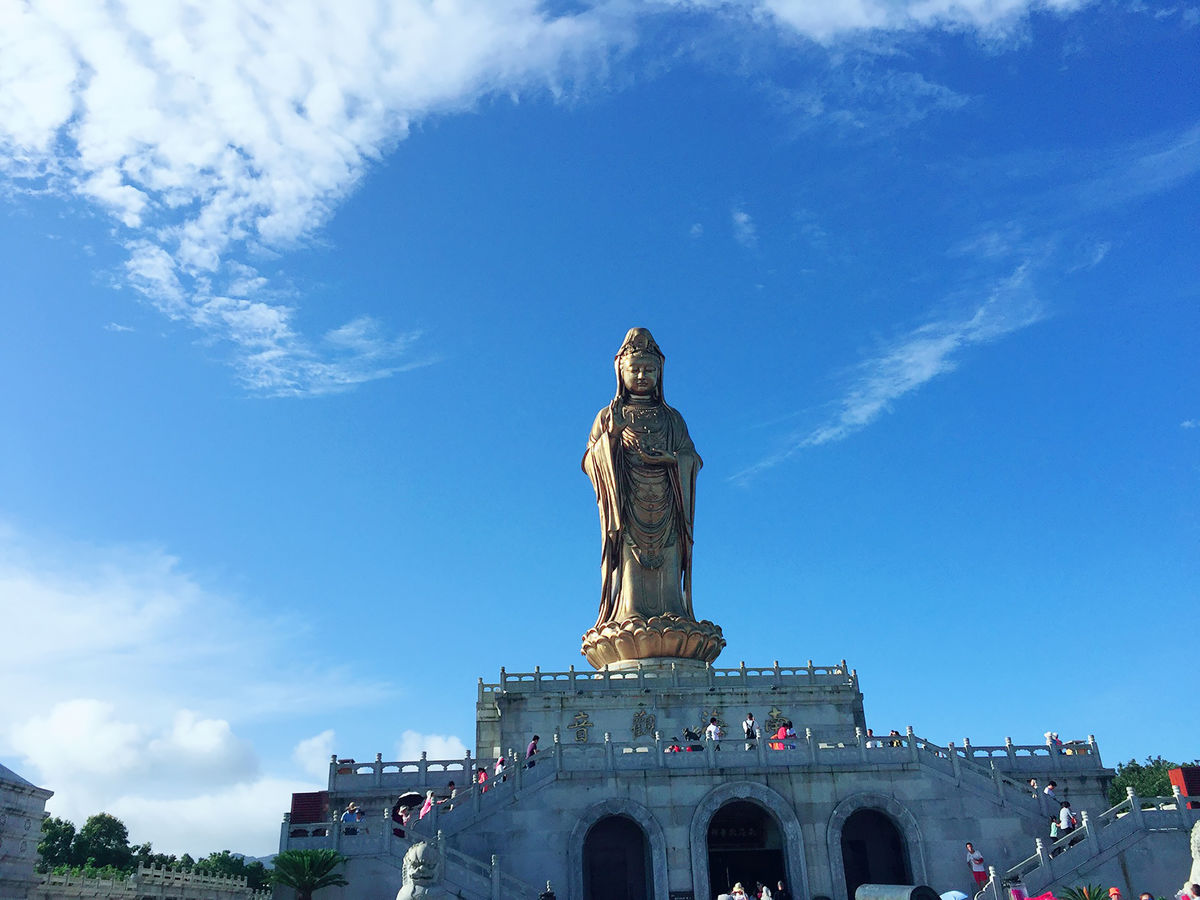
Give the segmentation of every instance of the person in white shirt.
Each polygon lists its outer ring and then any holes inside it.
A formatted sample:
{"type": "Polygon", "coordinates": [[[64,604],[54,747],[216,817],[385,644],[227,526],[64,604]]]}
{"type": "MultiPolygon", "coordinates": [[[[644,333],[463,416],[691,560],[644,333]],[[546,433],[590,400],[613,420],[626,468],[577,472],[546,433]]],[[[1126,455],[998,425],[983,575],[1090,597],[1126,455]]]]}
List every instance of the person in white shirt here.
{"type": "Polygon", "coordinates": [[[745,749],[750,751],[756,747],[756,742],[761,735],[761,732],[752,712],[748,712],[747,716],[742,725],[746,740],[745,749]]]}
{"type": "Polygon", "coordinates": [[[981,887],[987,882],[987,874],[983,855],[976,849],[970,841],[965,844],[966,850],[966,858],[976,883],[977,887],[981,887]]]}
{"type": "Polygon", "coordinates": [[[720,742],[723,736],[722,730],[715,717],[711,717],[708,725],[705,730],[705,739],[714,742],[716,751],[720,749],[720,742]]]}

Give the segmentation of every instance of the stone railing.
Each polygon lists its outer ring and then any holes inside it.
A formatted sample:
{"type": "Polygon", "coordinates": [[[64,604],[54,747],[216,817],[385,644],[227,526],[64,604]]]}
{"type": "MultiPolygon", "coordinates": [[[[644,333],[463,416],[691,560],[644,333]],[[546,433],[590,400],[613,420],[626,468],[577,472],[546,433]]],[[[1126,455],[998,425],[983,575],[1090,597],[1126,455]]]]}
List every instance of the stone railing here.
{"type": "MultiPolygon", "coordinates": [[[[455,834],[480,815],[488,815],[526,789],[552,780],[561,772],[613,773],[660,770],[709,770],[729,766],[773,768],[832,766],[926,765],[972,791],[989,796],[1027,818],[1042,820],[1052,812],[1045,797],[1031,795],[1028,785],[1001,772],[989,758],[966,756],[952,743],[945,747],[917,736],[909,726],[904,734],[867,738],[861,728],[842,736],[818,735],[809,729],[791,739],[762,738],[748,745],[740,735],[718,742],[669,740],[660,734],[640,742],[617,742],[606,732],[602,741],[587,743],[563,743],[559,732],[539,754],[536,767],[526,768],[516,751],[509,752],[506,781],[491,777],[481,789],[471,782],[472,761],[469,755],[463,760],[421,760],[409,762],[376,762],[350,765],[335,760],[331,786],[341,800],[354,798],[365,807],[405,791],[434,791],[436,802],[424,820],[412,819],[411,830],[428,836],[443,828],[455,834]],[[443,776],[458,773],[455,798],[451,801],[443,776]]],[[[331,822],[293,825],[285,820],[283,837],[303,840],[329,837],[331,822]]]]}
{"type": "Polygon", "coordinates": [[[485,683],[481,677],[478,684],[478,699],[483,702],[493,694],[507,692],[572,691],[579,693],[619,691],[640,691],[657,687],[735,687],[746,689],[781,687],[859,687],[856,670],[849,669],[845,660],[833,666],[817,666],[809,659],[807,666],[781,666],[777,660],[772,667],[747,667],[743,661],[737,668],[714,668],[708,663],[704,667],[672,664],[669,668],[648,668],[640,665],[634,669],[612,670],[608,669],[576,671],[574,665],[566,672],[542,672],[538,666],[533,672],[509,672],[502,667],[498,683],[485,683]]]}
{"type": "Polygon", "coordinates": [[[30,897],[35,899],[83,897],[96,898],[144,898],[169,897],[178,900],[268,900],[271,896],[271,890],[250,890],[245,877],[200,874],[181,870],[139,865],[137,870],[124,879],[87,878],[79,874],[47,874],[41,883],[32,889],[30,897]]]}
{"type": "Polygon", "coordinates": [[[1039,893],[1056,880],[1068,876],[1090,860],[1140,831],[1189,830],[1200,820],[1200,809],[1189,810],[1177,787],[1173,787],[1173,797],[1139,798],[1132,788],[1127,788],[1127,799],[1095,817],[1085,810],[1078,811],[1079,826],[1067,834],[1055,840],[1036,838],[1034,854],[1007,870],[1003,879],[1005,883],[1022,882],[1030,893],[1039,893]]]}
{"type": "Polygon", "coordinates": [[[1027,745],[1014,744],[1010,737],[1006,737],[1004,745],[974,745],[967,737],[956,751],[965,758],[975,760],[986,760],[994,764],[999,764],[1008,771],[1051,772],[1069,773],[1103,768],[1098,746],[1094,735],[1088,735],[1087,741],[1072,741],[1059,748],[1045,744],[1027,745]]]}

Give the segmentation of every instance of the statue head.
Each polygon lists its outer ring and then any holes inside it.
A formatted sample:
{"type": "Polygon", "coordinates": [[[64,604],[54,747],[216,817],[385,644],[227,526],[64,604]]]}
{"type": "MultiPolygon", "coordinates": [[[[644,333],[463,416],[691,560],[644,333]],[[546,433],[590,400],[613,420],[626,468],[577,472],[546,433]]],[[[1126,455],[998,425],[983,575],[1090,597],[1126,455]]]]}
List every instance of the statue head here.
{"type": "Polygon", "coordinates": [[[663,399],[663,365],[665,357],[647,328],[636,327],[629,330],[620,349],[613,359],[617,378],[617,400],[624,399],[634,395],[647,396],[659,401],[663,399]]]}
{"type": "Polygon", "coordinates": [[[411,847],[404,856],[403,869],[405,879],[408,884],[429,886],[438,882],[441,876],[441,855],[437,847],[426,842],[419,842],[411,847]]]}

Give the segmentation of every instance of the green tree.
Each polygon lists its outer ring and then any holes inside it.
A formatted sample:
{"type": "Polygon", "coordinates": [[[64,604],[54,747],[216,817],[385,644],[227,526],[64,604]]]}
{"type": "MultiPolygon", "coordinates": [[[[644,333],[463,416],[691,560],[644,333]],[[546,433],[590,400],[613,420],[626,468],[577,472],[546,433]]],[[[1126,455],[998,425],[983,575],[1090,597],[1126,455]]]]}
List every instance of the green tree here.
{"type": "Polygon", "coordinates": [[[245,877],[249,888],[256,890],[266,886],[268,874],[262,863],[257,861],[247,863],[243,856],[233,854],[229,849],[218,852],[214,852],[196,862],[194,871],[202,874],[245,877]]]}
{"type": "MultiPolygon", "coordinates": [[[[1118,764],[1115,777],[1109,789],[1108,797],[1110,804],[1115,806],[1126,799],[1126,787],[1133,787],[1137,795],[1143,797],[1171,796],[1172,791],[1168,773],[1170,769],[1178,768],[1180,764],[1169,761],[1160,756],[1148,757],[1143,765],[1132,759],[1126,764],[1118,764]]],[[[1200,765],[1200,760],[1182,764],[1184,765],[1200,765]]]]}
{"type": "Polygon", "coordinates": [[[74,824],[68,820],[53,816],[49,816],[43,819],[41,831],[42,835],[38,845],[40,858],[37,864],[37,871],[43,873],[49,872],[57,866],[71,865],[71,848],[76,836],[76,830],[74,824]]]}
{"type": "Polygon", "coordinates": [[[312,900],[313,892],[329,886],[341,886],[349,883],[341,873],[333,871],[339,866],[346,862],[346,857],[333,850],[326,849],[285,850],[276,856],[270,878],[273,884],[279,884],[296,890],[297,900],[312,900]]]}
{"type": "Polygon", "coordinates": [[[134,867],[134,853],[128,842],[128,829],[121,820],[107,813],[99,813],[88,818],[73,842],[71,854],[73,865],[91,865],[96,868],[110,866],[125,872],[132,872],[134,867]]]}

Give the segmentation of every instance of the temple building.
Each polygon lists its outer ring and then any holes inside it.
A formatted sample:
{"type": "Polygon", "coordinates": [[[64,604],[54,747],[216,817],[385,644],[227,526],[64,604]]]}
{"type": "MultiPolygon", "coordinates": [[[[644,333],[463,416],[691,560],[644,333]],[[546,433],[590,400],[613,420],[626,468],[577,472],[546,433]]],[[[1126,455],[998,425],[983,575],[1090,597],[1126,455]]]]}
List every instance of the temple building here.
{"type": "Polygon", "coordinates": [[[695,617],[691,584],[692,530],[697,475],[703,465],[681,415],[663,400],[663,353],[647,330],[634,328],[615,356],[616,395],[595,417],[582,464],[596,494],[602,534],[602,572],[598,620],[583,635],[579,651],[590,664],[585,670],[508,672],[477,686],[475,752],[457,760],[331,759],[327,790],[295,795],[281,830],[280,849],[331,847],[346,855],[348,887],[323,889],[325,900],[415,896],[411,884],[463,898],[536,898],[548,887],[562,900],[712,900],[736,882],[782,884],[796,900],[850,900],[862,884],[927,885],[940,892],[978,890],[966,861],[965,841],[982,849],[990,866],[985,894],[999,900],[1015,885],[1031,894],[1092,879],[1136,893],[1174,894],[1190,863],[1187,834],[1200,817],[1176,796],[1149,800],[1133,797],[1111,809],[1106,794],[1112,778],[1093,737],[1071,745],[957,744],[906,730],[872,734],[857,672],[846,663],[715,666],[725,642],[720,625],[695,617]],[[1048,826],[1067,799],[1080,827],[1054,844],[1048,826]],[[351,801],[366,812],[361,822],[341,822],[339,815],[351,801]],[[1056,797],[1030,786],[1056,783],[1056,797]],[[750,712],[757,722],[749,734],[742,725],[750,712]],[[540,737],[534,756],[526,753],[532,735],[540,737]],[[494,772],[500,756],[507,760],[503,775],[494,772]],[[441,864],[427,862],[430,845],[441,864]]]}

